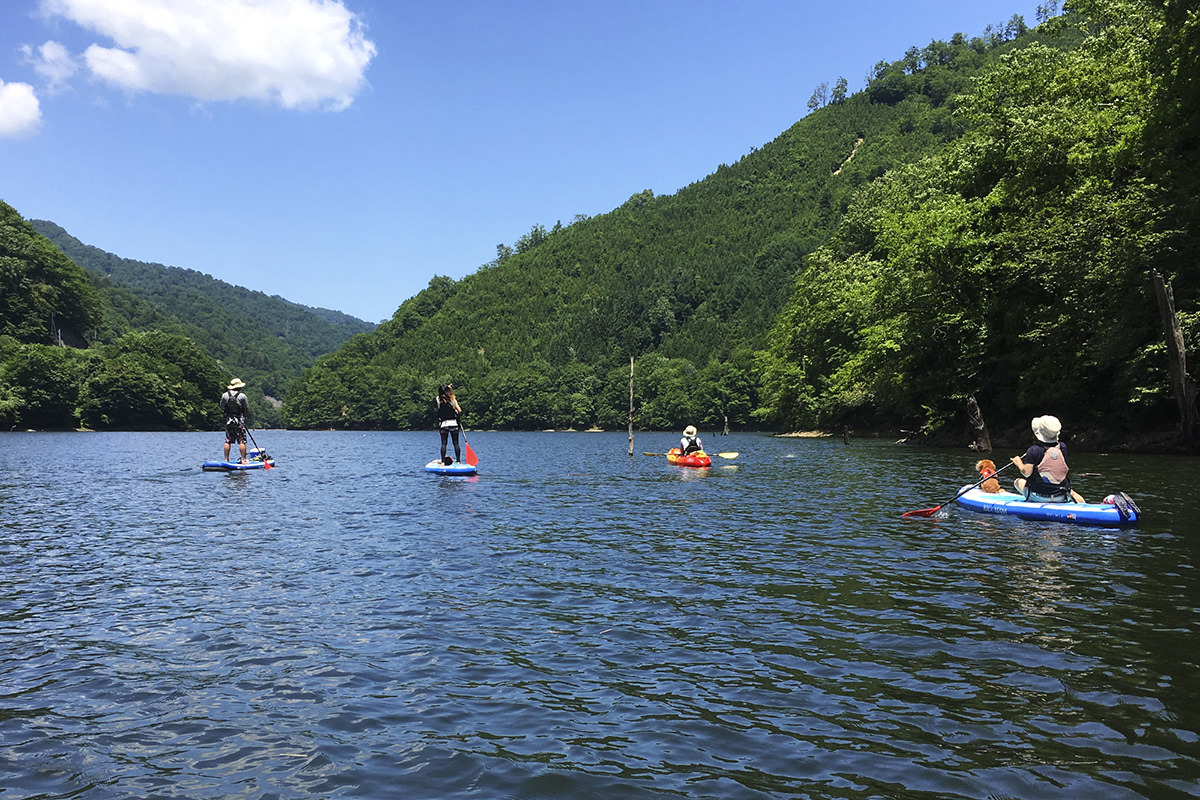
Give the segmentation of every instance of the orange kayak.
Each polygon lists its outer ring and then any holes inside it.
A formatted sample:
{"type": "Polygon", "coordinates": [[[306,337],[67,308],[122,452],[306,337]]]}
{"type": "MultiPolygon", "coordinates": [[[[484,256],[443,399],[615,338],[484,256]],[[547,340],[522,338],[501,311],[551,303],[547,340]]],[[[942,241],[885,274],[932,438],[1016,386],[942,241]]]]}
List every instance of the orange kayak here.
{"type": "Polygon", "coordinates": [[[702,451],[696,451],[687,455],[682,455],[679,448],[671,448],[666,454],[669,463],[679,466],[694,467],[707,467],[711,466],[711,459],[707,454],[702,451]]]}

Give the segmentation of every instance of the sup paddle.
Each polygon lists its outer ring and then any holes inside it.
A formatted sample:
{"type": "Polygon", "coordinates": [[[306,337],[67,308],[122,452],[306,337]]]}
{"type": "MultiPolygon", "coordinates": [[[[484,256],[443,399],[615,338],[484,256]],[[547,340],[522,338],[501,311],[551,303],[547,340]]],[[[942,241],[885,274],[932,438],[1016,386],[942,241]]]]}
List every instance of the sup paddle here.
{"type": "Polygon", "coordinates": [[[977,481],[973,484],[962,489],[949,501],[940,505],[930,508],[905,512],[901,517],[918,517],[927,518],[932,516],[943,507],[953,502],[968,491],[973,488],[980,485],[987,480],[995,476],[1012,464],[1010,461],[993,472],[984,475],[977,481]]]}
{"type": "Polygon", "coordinates": [[[478,467],[479,460],[476,454],[467,441],[465,435],[465,430],[463,430],[462,435],[465,453],[465,463],[473,467],[478,467]]]}

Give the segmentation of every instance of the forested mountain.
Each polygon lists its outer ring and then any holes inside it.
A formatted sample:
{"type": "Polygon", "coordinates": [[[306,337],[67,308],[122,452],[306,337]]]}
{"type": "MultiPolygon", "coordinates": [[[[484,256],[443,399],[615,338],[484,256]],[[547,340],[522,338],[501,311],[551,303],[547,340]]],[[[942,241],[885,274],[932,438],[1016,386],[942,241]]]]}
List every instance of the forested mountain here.
{"type": "Polygon", "coordinates": [[[278,395],[306,366],[350,337],[374,326],[335,311],[312,309],[220,282],[198,272],[127,260],[85,245],[51,222],[23,220],[14,208],[0,202],[0,412],[0,427],[208,429],[219,425],[216,397],[233,374],[248,381],[253,422],[259,426],[278,424],[278,408],[266,395],[278,395]]]}
{"type": "Polygon", "coordinates": [[[1044,40],[1079,42],[1071,49],[1034,44],[1009,53],[956,102],[966,135],[926,158],[890,172],[857,194],[834,237],[806,260],[758,363],[769,416],[787,426],[828,425],[851,420],[900,418],[923,424],[930,433],[949,426],[975,400],[986,418],[1014,425],[1042,412],[1057,413],[1071,429],[1100,443],[1166,428],[1180,431],[1179,443],[1192,447],[1196,428],[1195,383],[1186,371],[1185,352],[1200,333],[1200,262],[1197,244],[1197,159],[1200,143],[1195,80],[1200,26],[1193,4],[1136,0],[1075,0],[1069,13],[1042,26],[1044,40]]]}
{"type": "MultiPolygon", "coordinates": [[[[376,330],[355,335],[288,384],[282,421],[295,428],[422,428],[430,425],[435,386],[453,380],[473,428],[625,427],[633,367],[637,427],[653,429],[743,427],[920,429],[933,438],[982,441],[983,422],[1027,436],[1031,415],[1056,413],[1079,441],[1100,444],[1164,429],[1185,448],[1197,444],[1196,387],[1185,358],[1200,332],[1200,108],[1196,85],[1200,24],[1194,4],[1180,0],[1074,0],[1060,17],[1053,2],[1029,31],[1018,16],[976,38],[958,34],[876,64],[863,92],[815,91],[809,114],[770,143],[669,196],[640,192],[608,214],[532,229],[460,282],[437,276],[376,330]]],[[[39,222],[90,270],[91,280],[8,207],[0,205],[0,424],[51,425],[72,417],[92,427],[145,423],[147,393],[163,427],[201,426],[212,387],[228,376],[203,350],[275,390],[292,367],[328,345],[297,343],[312,318],[262,310],[187,270],[150,270],[85,247],[39,222]]]]}
{"type": "Polygon", "coordinates": [[[0,430],[22,427],[47,428],[190,429],[215,427],[220,421],[214,400],[226,379],[216,362],[187,337],[163,332],[130,332],[99,342],[95,335],[112,310],[90,284],[86,273],[26,222],[13,208],[0,201],[0,430]]]}
{"type": "Polygon", "coordinates": [[[92,276],[95,289],[107,300],[104,327],[94,332],[101,340],[123,332],[126,325],[133,330],[155,330],[185,335],[218,360],[227,373],[241,377],[248,383],[253,398],[282,397],[289,382],[320,355],[333,351],[352,336],[375,329],[374,325],[333,310],[312,308],[221,281],[198,271],[126,259],[81,242],[52,221],[30,220],[31,225],[92,276]]]}
{"type": "Polygon", "coordinates": [[[831,236],[858,190],[894,170],[939,151],[965,133],[966,121],[954,111],[952,97],[971,88],[972,78],[1009,51],[1038,41],[1018,17],[981,37],[956,36],[910,50],[901,61],[877,63],[868,89],[850,97],[837,94],[774,141],[668,197],[641,191],[611,213],[547,229],[538,225],[489,264],[460,281],[437,277],[373,334],[355,338],[334,355],[323,358],[289,391],[284,420],[289,426],[413,428],[428,426],[434,386],[449,379],[457,385],[470,425],[511,428],[624,426],[628,415],[630,360],[634,359],[638,426],[675,429],[691,422],[707,427],[761,425],[763,420],[784,422],[760,395],[754,355],[768,344],[766,333],[796,287],[792,281],[807,257],[831,236]]]}

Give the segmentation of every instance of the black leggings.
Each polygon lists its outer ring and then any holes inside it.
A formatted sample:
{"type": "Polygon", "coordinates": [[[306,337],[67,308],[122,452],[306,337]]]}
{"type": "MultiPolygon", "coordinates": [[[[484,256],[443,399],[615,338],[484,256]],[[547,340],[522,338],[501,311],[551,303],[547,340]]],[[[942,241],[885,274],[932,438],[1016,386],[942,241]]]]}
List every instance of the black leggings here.
{"type": "Polygon", "coordinates": [[[456,427],[452,428],[439,428],[441,447],[440,451],[442,460],[446,457],[447,441],[448,436],[452,437],[456,461],[461,461],[461,455],[459,441],[459,428],[456,427]]]}

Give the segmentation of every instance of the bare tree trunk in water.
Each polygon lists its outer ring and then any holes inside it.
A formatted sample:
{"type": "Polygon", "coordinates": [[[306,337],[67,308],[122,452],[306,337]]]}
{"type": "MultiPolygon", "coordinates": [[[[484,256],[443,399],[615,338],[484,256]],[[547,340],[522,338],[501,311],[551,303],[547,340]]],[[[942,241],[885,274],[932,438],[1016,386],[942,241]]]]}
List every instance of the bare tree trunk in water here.
{"type": "Polygon", "coordinates": [[[1168,352],[1170,375],[1180,414],[1180,429],[1185,445],[1190,448],[1194,447],[1198,415],[1196,402],[1197,390],[1196,380],[1187,373],[1185,343],[1174,304],[1173,289],[1155,269],[1151,273],[1162,321],[1168,352]]]}
{"type": "Polygon", "coordinates": [[[630,399],[629,406],[628,429],[629,441],[628,455],[632,457],[634,453],[633,417],[634,413],[634,359],[631,355],[631,367],[630,372],[629,395],[630,399]]]}
{"type": "Polygon", "coordinates": [[[981,411],[975,397],[972,395],[967,398],[967,409],[968,417],[974,433],[971,449],[980,452],[991,452],[990,436],[981,411]]]}

